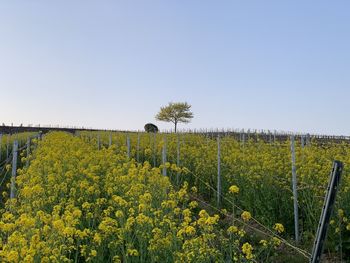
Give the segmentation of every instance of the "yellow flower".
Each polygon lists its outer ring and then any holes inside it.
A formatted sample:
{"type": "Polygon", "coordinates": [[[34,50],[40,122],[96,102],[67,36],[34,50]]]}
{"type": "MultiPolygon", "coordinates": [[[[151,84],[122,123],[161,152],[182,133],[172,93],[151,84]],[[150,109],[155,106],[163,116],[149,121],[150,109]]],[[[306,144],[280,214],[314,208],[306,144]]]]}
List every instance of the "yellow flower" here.
{"type": "Polygon", "coordinates": [[[187,226],[185,229],[185,233],[188,235],[194,235],[196,232],[195,228],[192,226],[187,226]]]}
{"type": "Polygon", "coordinates": [[[10,171],[11,167],[10,163],[9,165],[8,163],[5,167],[6,171],[10,171]]]}
{"type": "Polygon", "coordinates": [[[230,226],[227,230],[227,231],[229,234],[236,233],[238,232],[238,228],[235,226],[230,226]]]}
{"type": "Polygon", "coordinates": [[[10,251],[8,255],[7,256],[8,261],[13,262],[18,262],[19,260],[19,255],[17,251],[12,251],[14,250],[10,251]]]}
{"type": "Polygon", "coordinates": [[[245,211],[241,214],[241,218],[246,222],[250,220],[251,218],[251,213],[247,211],[245,211]]]}
{"type": "Polygon", "coordinates": [[[115,212],[115,216],[118,218],[122,218],[124,215],[123,211],[119,210],[115,212]]]}
{"type": "Polygon", "coordinates": [[[281,242],[281,240],[279,238],[275,237],[274,238],[273,236],[272,241],[275,247],[276,245],[276,247],[280,246],[281,242]]]}
{"type": "Polygon", "coordinates": [[[137,250],[135,249],[128,249],[127,252],[128,255],[131,256],[138,256],[139,254],[137,250]]]}
{"type": "Polygon", "coordinates": [[[189,206],[192,210],[193,209],[197,207],[198,207],[198,202],[194,201],[193,201],[191,202],[190,202],[189,206]]]}
{"type": "Polygon", "coordinates": [[[95,257],[96,257],[97,253],[97,251],[95,250],[91,250],[90,255],[90,256],[95,257]]]}
{"type": "Polygon", "coordinates": [[[277,222],[274,226],[274,230],[275,230],[279,233],[283,233],[284,231],[284,226],[282,224],[278,223],[277,222]]]}
{"type": "Polygon", "coordinates": [[[264,240],[260,240],[259,244],[260,244],[264,247],[265,247],[269,244],[268,243],[267,241],[263,239],[264,240]]]}
{"type": "Polygon", "coordinates": [[[197,187],[193,186],[191,189],[191,190],[193,193],[197,193],[198,191],[197,187]]]}
{"type": "Polygon", "coordinates": [[[233,186],[230,186],[229,191],[230,193],[235,194],[239,193],[239,187],[235,185],[231,185],[233,186]]]}
{"type": "Polygon", "coordinates": [[[205,211],[207,210],[201,210],[199,213],[199,217],[202,218],[208,217],[209,216],[207,212],[205,211]]]}
{"type": "Polygon", "coordinates": [[[342,209],[338,209],[338,215],[341,219],[344,215],[344,211],[342,209]]]}
{"type": "Polygon", "coordinates": [[[249,260],[253,258],[253,253],[252,255],[253,247],[247,242],[243,244],[242,247],[242,251],[246,258],[247,259],[249,260]]]}
{"type": "Polygon", "coordinates": [[[101,241],[101,236],[97,233],[96,232],[93,239],[96,244],[100,245],[102,240],[101,241]]]}

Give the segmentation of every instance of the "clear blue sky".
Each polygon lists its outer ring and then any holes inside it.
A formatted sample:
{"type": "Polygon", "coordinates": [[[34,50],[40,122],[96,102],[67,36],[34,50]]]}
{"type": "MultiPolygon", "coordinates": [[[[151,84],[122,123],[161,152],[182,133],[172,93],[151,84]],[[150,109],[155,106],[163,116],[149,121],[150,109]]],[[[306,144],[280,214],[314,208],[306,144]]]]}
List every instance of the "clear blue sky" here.
{"type": "Polygon", "coordinates": [[[161,129],[170,128],[170,124],[155,121],[154,117],[160,106],[172,101],[186,101],[191,104],[195,117],[191,124],[179,126],[190,128],[252,128],[350,135],[350,0],[330,1],[260,1],[186,1],[131,1],[79,1],[13,0],[0,2],[0,74],[1,122],[7,123],[76,125],[100,128],[127,129],[142,129],[145,122],[155,122],[161,129]]]}

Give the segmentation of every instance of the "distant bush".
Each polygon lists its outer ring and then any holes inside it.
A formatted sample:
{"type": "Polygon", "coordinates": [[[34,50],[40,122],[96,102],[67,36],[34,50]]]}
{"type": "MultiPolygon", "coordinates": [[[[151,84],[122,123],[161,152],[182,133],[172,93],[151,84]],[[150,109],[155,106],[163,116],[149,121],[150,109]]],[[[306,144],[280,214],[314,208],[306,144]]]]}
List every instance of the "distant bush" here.
{"type": "Polygon", "coordinates": [[[151,132],[153,133],[157,133],[159,130],[157,126],[151,123],[147,123],[144,127],[145,131],[149,133],[151,132]]]}

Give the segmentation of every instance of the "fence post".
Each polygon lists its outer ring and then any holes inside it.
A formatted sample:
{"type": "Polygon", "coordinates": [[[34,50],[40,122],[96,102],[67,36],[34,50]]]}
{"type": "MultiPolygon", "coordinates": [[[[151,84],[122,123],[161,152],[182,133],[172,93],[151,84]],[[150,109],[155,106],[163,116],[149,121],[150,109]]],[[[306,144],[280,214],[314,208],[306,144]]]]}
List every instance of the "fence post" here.
{"type": "Polygon", "coordinates": [[[305,139],[304,135],[301,135],[301,147],[304,148],[305,144],[305,139]]]}
{"type": "Polygon", "coordinates": [[[126,142],[127,146],[127,156],[130,160],[130,139],[129,134],[127,134],[127,138],[126,142]]]}
{"type": "Polygon", "coordinates": [[[10,136],[8,133],[7,138],[6,153],[6,159],[8,159],[9,155],[9,146],[10,140],[10,136]]]}
{"type": "Polygon", "coordinates": [[[110,132],[109,137],[109,149],[111,147],[112,143],[112,135],[110,132]]]}
{"type": "Polygon", "coordinates": [[[217,207],[220,207],[221,195],[221,157],[220,140],[220,135],[218,135],[217,140],[217,170],[218,174],[217,175],[217,207]]]}
{"type": "Polygon", "coordinates": [[[0,161],[1,163],[2,155],[2,135],[0,132],[0,161]]]}
{"type": "Polygon", "coordinates": [[[100,134],[98,134],[97,137],[97,145],[99,151],[101,147],[100,142],[100,134]]]}
{"type": "Polygon", "coordinates": [[[323,245],[326,238],[328,225],[329,225],[330,219],[335,201],[336,196],[343,168],[343,163],[338,161],[334,161],[332,170],[328,186],[320,219],[313,248],[310,263],[317,263],[321,262],[321,258],[323,250],[323,245]]]}
{"type": "Polygon", "coordinates": [[[139,161],[139,157],[140,143],[140,134],[138,131],[137,136],[137,142],[136,157],[138,163],[139,161]]]}
{"type": "Polygon", "coordinates": [[[30,137],[27,138],[26,153],[26,167],[30,166],[29,165],[29,161],[30,149],[30,137]]]}
{"type": "Polygon", "coordinates": [[[294,213],[295,234],[295,240],[298,245],[299,242],[299,225],[298,221],[299,217],[298,212],[298,202],[297,183],[296,163],[295,150],[295,139],[293,134],[291,137],[291,145],[292,165],[292,177],[293,193],[294,213]]]}
{"type": "Polygon", "coordinates": [[[306,135],[306,145],[309,146],[310,146],[311,141],[311,137],[309,133],[306,135]]]}
{"type": "Polygon", "coordinates": [[[156,155],[155,150],[156,146],[155,148],[156,144],[156,133],[154,133],[153,138],[153,167],[156,167],[156,158],[155,153],[156,155]]]}
{"type": "Polygon", "coordinates": [[[17,169],[17,160],[18,146],[18,142],[16,139],[13,144],[13,151],[12,168],[11,186],[10,195],[10,199],[11,199],[15,198],[15,181],[17,169]]]}
{"type": "Polygon", "coordinates": [[[162,173],[164,177],[165,176],[167,175],[167,170],[165,165],[167,160],[166,161],[167,147],[167,139],[165,134],[163,140],[164,144],[163,145],[162,157],[163,171],[162,173]]]}
{"type": "MultiPolygon", "coordinates": [[[[177,166],[179,169],[180,165],[180,141],[179,134],[177,134],[177,166]]],[[[179,185],[179,181],[180,173],[178,170],[177,175],[177,185],[179,185]]],[[[207,140],[208,142],[208,137],[207,140]]]]}

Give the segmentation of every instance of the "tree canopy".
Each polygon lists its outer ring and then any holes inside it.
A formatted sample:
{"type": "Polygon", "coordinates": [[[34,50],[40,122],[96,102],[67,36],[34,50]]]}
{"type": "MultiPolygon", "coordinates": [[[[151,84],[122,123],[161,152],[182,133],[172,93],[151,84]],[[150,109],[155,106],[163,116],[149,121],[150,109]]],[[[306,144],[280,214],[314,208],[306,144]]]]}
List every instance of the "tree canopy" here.
{"type": "Polygon", "coordinates": [[[190,121],[193,117],[193,113],[190,111],[191,107],[187,102],[180,102],[174,103],[170,102],[167,106],[161,107],[160,111],[158,113],[155,118],[160,121],[170,122],[174,123],[175,129],[175,133],[177,130],[177,124],[180,123],[189,123],[190,121]]]}

